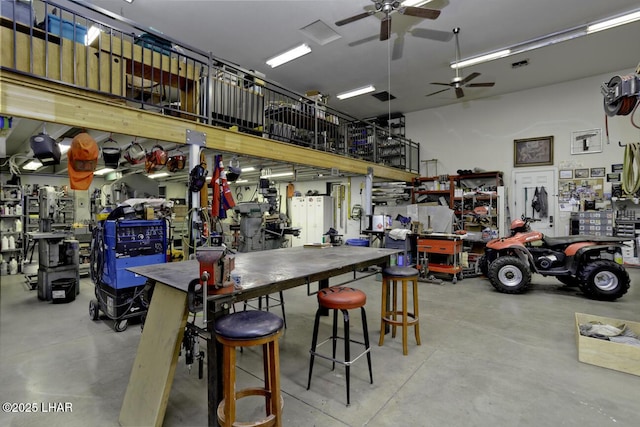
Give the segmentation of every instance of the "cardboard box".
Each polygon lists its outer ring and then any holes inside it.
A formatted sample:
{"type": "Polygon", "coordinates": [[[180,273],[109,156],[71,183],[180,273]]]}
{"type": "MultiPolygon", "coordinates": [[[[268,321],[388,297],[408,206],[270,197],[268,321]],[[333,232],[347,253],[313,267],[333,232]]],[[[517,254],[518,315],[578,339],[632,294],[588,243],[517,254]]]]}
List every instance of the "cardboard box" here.
{"type": "Polygon", "coordinates": [[[148,220],[155,219],[155,215],[154,208],[152,207],[146,207],[145,210],[145,219],[148,220]]]}
{"type": "Polygon", "coordinates": [[[636,322],[592,315],[580,313],[575,313],[575,329],[579,361],[615,370],[640,376],[640,347],[627,344],[613,342],[590,337],[582,336],[579,330],[579,325],[595,321],[610,325],[617,326],[624,324],[636,333],[640,335],[640,323],[636,322]]]}

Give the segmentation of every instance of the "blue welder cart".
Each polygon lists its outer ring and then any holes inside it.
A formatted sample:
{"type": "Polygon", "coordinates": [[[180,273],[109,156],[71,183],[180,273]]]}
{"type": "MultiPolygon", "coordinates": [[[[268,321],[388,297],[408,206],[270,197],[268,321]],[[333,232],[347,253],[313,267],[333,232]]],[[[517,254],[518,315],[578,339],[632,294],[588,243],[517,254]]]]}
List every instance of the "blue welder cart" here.
{"type": "Polygon", "coordinates": [[[91,257],[91,277],[94,282],[96,299],[90,301],[89,313],[92,320],[99,320],[101,310],[106,316],[114,321],[113,329],[117,332],[124,331],[128,325],[128,319],[146,315],[148,303],[144,298],[146,279],[127,270],[132,267],[162,263],[166,262],[167,254],[167,224],[165,220],[119,220],[103,220],[93,231],[91,257]]]}

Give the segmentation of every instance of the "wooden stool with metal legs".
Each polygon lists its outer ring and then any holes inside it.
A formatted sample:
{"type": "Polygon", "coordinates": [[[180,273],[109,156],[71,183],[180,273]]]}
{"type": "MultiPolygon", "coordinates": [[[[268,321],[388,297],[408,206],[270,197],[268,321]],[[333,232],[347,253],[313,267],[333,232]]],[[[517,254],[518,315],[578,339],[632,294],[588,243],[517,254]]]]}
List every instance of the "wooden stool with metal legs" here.
{"type": "Polygon", "coordinates": [[[332,361],[332,370],[335,369],[335,362],[345,365],[346,377],[347,406],[350,406],[350,365],[366,353],[371,385],[373,381],[369,339],[365,310],[366,294],[362,291],[354,288],[342,286],[336,286],[322,289],[317,294],[318,308],[316,312],[312,341],[307,391],[310,387],[315,356],[332,361]],[[351,339],[349,331],[349,317],[348,310],[360,308],[364,335],[363,342],[351,339]],[[321,313],[324,309],[333,309],[333,321],[332,336],[318,344],[318,335],[321,313]],[[332,342],[332,356],[324,355],[317,352],[317,348],[326,342],[332,342]],[[336,358],[336,346],[338,338],[344,340],[344,360],[336,358]],[[343,337],[338,336],[337,316],[338,310],[342,312],[344,325],[343,337]],[[351,356],[350,347],[351,342],[364,346],[364,350],[354,357],[351,356]]]}
{"type": "Polygon", "coordinates": [[[391,266],[384,269],[382,275],[381,329],[380,334],[379,346],[383,346],[386,326],[391,324],[392,330],[392,337],[396,337],[396,329],[399,325],[402,329],[402,334],[403,354],[407,356],[408,352],[407,339],[408,341],[408,328],[413,325],[417,344],[420,345],[419,324],[418,277],[419,273],[417,269],[409,267],[391,266]],[[413,284],[412,296],[413,304],[413,312],[408,312],[408,292],[407,290],[409,281],[413,284]],[[398,309],[397,298],[397,286],[399,281],[401,283],[402,301],[402,306],[400,310],[398,309]],[[392,294],[392,301],[390,305],[388,300],[389,290],[392,294]]]}
{"type": "Polygon", "coordinates": [[[218,420],[223,427],[230,427],[239,425],[262,426],[282,426],[282,415],[283,401],[280,391],[280,372],[278,339],[283,329],[283,320],[271,312],[250,310],[238,312],[221,317],[215,321],[214,329],[216,338],[223,346],[223,400],[219,405],[217,411],[218,420]],[[240,390],[236,390],[236,347],[244,347],[262,345],[263,349],[264,375],[264,387],[253,387],[240,390]],[[265,397],[266,418],[262,420],[248,423],[242,423],[236,422],[236,401],[241,398],[256,395],[265,397]]]}

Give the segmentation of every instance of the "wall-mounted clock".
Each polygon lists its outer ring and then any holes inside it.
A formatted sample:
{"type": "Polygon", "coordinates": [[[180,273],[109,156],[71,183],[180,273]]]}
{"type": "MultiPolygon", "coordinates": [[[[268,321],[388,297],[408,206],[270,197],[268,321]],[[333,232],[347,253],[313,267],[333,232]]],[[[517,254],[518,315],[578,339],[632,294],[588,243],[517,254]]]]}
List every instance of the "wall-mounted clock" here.
{"type": "Polygon", "coordinates": [[[571,154],[580,154],[597,153],[602,152],[602,140],[601,129],[591,129],[589,130],[572,132],[571,137],[571,154]]]}

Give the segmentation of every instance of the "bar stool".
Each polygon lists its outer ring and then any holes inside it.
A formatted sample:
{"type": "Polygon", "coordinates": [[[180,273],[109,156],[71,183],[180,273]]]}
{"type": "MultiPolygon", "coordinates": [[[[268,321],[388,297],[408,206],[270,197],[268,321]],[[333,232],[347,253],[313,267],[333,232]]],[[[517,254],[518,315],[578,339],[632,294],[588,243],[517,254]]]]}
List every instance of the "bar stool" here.
{"type": "Polygon", "coordinates": [[[336,286],[322,289],[316,294],[319,306],[316,312],[312,343],[310,351],[310,362],[307,391],[310,387],[315,356],[332,361],[332,370],[335,370],[335,362],[345,365],[346,377],[347,407],[350,405],[350,365],[366,353],[371,385],[373,382],[369,337],[365,310],[366,294],[360,290],[349,287],[336,286]],[[363,326],[364,342],[351,339],[349,332],[349,317],[348,310],[360,308],[363,326]],[[318,337],[320,317],[323,308],[333,310],[333,319],[332,336],[318,344],[318,337]],[[317,348],[330,341],[332,342],[332,357],[317,352],[317,348]],[[339,309],[343,313],[344,337],[338,336],[337,316],[339,309]],[[344,360],[336,358],[336,346],[339,339],[344,340],[344,360]],[[350,344],[354,343],[364,346],[364,350],[355,357],[351,359],[350,344]]]}
{"type": "Polygon", "coordinates": [[[384,269],[382,275],[382,293],[381,316],[381,326],[379,346],[384,345],[385,325],[392,325],[392,337],[396,337],[396,327],[401,325],[402,331],[403,354],[408,355],[407,338],[408,328],[413,325],[417,344],[421,345],[419,331],[419,312],[418,289],[417,289],[419,273],[417,269],[409,267],[391,266],[384,269]],[[413,285],[413,312],[408,312],[408,301],[407,288],[410,281],[413,285]],[[397,286],[399,281],[402,285],[402,308],[398,311],[397,298],[397,286]],[[387,300],[390,288],[392,291],[392,303],[390,306],[387,300]]]}
{"type": "Polygon", "coordinates": [[[278,339],[283,329],[283,320],[271,312],[250,310],[238,312],[221,317],[215,321],[214,329],[217,340],[223,345],[223,399],[220,403],[217,410],[218,420],[223,427],[230,427],[236,425],[236,401],[241,398],[249,396],[264,396],[267,418],[245,425],[258,426],[281,426],[283,402],[280,392],[280,372],[278,339]],[[264,373],[264,387],[252,387],[236,391],[236,347],[242,347],[262,345],[263,349],[264,373]]]}
{"type": "Polygon", "coordinates": [[[282,317],[284,323],[284,327],[286,330],[287,326],[285,308],[285,302],[284,298],[283,291],[279,291],[277,298],[274,294],[269,294],[262,296],[257,297],[253,299],[244,301],[243,306],[243,310],[247,310],[249,308],[259,310],[263,310],[270,311],[270,308],[279,306],[281,307],[282,317]]]}

